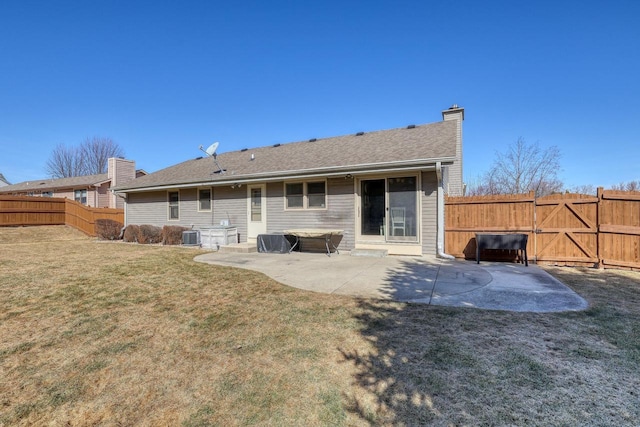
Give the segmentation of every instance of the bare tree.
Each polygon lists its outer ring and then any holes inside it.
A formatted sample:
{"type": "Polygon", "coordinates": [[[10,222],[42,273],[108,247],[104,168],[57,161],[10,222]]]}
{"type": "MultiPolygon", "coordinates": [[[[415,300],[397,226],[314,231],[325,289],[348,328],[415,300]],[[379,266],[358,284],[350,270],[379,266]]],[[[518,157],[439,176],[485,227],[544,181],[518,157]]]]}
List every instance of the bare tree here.
{"type": "Polygon", "coordinates": [[[62,144],[56,146],[46,164],[46,170],[49,176],[53,178],[60,178],[107,173],[108,159],[112,157],[124,157],[124,150],[110,138],[94,137],[92,139],[86,138],[83,143],[76,147],[68,147],[62,144]]]}
{"type": "Polygon", "coordinates": [[[112,157],[124,157],[124,152],[121,147],[110,138],[98,137],[93,137],[92,139],[86,138],[80,147],[83,160],[85,164],[87,174],[100,174],[107,173],[108,165],[108,159],[112,157]]]}
{"type": "Polygon", "coordinates": [[[577,185],[566,190],[567,192],[580,194],[589,195],[595,195],[597,194],[597,190],[595,186],[590,184],[585,184],[587,185],[577,185]]]}
{"type": "Polygon", "coordinates": [[[625,183],[623,182],[619,184],[613,185],[610,190],[631,191],[640,191],[640,181],[631,181],[625,183]]]}
{"type": "Polygon", "coordinates": [[[534,191],[537,197],[562,191],[563,185],[557,175],[560,168],[560,160],[561,154],[559,148],[554,145],[543,150],[538,143],[528,144],[523,138],[519,138],[513,145],[509,146],[505,153],[496,153],[496,158],[492,166],[475,187],[469,188],[468,195],[498,194],[516,194],[534,191]]]}
{"type": "Polygon", "coordinates": [[[59,144],[54,149],[46,164],[46,170],[49,176],[53,178],[63,178],[84,175],[85,167],[80,150],[76,147],[67,147],[63,144],[59,144]]]}

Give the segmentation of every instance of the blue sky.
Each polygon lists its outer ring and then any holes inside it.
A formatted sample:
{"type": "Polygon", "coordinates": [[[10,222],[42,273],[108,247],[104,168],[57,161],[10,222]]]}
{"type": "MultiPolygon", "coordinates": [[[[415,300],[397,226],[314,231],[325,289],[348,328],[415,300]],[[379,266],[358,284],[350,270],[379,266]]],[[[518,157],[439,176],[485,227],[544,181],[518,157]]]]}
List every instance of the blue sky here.
{"type": "Polygon", "coordinates": [[[544,147],[557,145],[562,153],[560,177],[568,188],[579,185],[607,186],[640,178],[640,2],[634,1],[384,1],[132,1],[55,1],[3,0],[0,4],[0,170],[11,183],[46,177],[45,164],[57,144],[76,145],[89,136],[111,137],[139,167],[151,172],[203,154],[197,149],[218,140],[223,151],[441,121],[441,111],[455,103],[466,109],[463,127],[465,181],[472,182],[491,165],[494,155],[521,137],[544,147]]]}

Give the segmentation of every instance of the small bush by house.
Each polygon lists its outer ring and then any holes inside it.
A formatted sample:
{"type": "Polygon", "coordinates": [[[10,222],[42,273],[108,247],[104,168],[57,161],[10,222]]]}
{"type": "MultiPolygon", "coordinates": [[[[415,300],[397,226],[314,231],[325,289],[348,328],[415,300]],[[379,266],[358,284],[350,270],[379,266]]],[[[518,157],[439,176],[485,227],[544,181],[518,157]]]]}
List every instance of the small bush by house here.
{"type": "Polygon", "coordinates": [[[121,237],[121,233],[123,226],[123,224],[117,221],[109,219],[97,219],[95,222],[95,230],[98,238],[102,240],[119,240],[121,237]]]}
{"type": "Polygon", "coordinates": [[[138,243],[143,244],[151,244],[160,243],[162,240],[162,230],[160,227],[152,225],[144,224],[139,227],[140,233],[139,231],[138,243]]]}
{"type": "Polygon", "coordinates": [[[135,242],[139,242],[140,228],[140,226],[131,224],[126,227],[123,237],[124,242],[129,242],[133,243],[135,242]]]}
{"type": "Polygon", "coordinates": [[[182,242],[182,235],[183,231],[189,230],[189,228],[180,226],[169,226],[165,225],[162,229],[162,241],[163,245],[180,245],[182,242]]]}

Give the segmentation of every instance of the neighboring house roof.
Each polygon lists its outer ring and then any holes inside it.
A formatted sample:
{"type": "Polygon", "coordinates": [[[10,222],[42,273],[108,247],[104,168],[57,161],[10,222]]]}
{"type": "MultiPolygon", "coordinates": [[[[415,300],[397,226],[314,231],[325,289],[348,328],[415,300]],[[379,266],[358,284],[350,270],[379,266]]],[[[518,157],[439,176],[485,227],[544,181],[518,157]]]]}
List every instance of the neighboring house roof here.
{"type": "Polygon", "coordinates": [[[449,164],[456,159],[456,137],[457,123],[453,121],[445,121],[411,127],[362,133],[290,143],[223,153],[217,156],[217,162],[226,172],[217,174],[218,168],[213,158],[205,157],[186,161],[113,188],[117,192],[142,191],[158,187],[185,186],[209,183],[220,183],[254,179],[283,178],[294,176],[369,171],[398,167],[421,166],[433,165],[438,161],[449,164]]]}
{"type": "Polygon", "coordinates": [[[98,183],[103,182],[108,180],[108,174],[99,174],[65,178],[55,179],[46,179],[27,181],[0,188],[0,192],[12,192],[35,191],[44,191],[62,188],[88,187],[98,183]]]}
{"type": "Polygon", "coordinates": [[[3,186],[10,185],[10,184],[7,179],[6,179],[2,173],[0,173],[0,186],[3,186]]]}
{"type": "Polygon", "coordinates": [[[85,187],[98,186],[112,180],[108,177],[108,173],[103,174],[87,175],[82,176],[54,179],[45,179],[28,181],[6,186],[0,188],[0,193],[9,193],[31,191],[48,191],[57,189],[80,188],[85,187]]]}

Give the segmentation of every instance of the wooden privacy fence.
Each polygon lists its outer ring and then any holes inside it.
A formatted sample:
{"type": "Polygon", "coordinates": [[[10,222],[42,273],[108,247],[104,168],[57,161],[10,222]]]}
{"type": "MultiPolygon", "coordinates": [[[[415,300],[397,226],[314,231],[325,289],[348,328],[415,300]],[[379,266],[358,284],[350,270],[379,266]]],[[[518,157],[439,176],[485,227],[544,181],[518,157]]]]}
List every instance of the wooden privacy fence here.
{"type": "Polygon", "coordinates": [[[88,207],[70,199],[62,198],[35,197],[23,196],[0,196],[0,226],[25,226],[48,225],[69,225],[91,236],[96,236],[95,223],[97,219],[111,219],[124,224],[124,209],[98,208],[88,207]]]}
{"type": "MultiPolygon", "coordinates": [[[[446,199],[445,242],[447,252],[457,257],[475,258],[475,232],[514,233],[524,233],[529,235],[527,250],[530,258],[540,263],[563,265],[585,265],[603,267],[618,267],[640,269],[640,192],[609,191],[599,188],[596,196],[566,193],[535,198],[534,193],[498,196],[452,197],[446,199]]],[[[512,252],[503,251],[484,254],[489,257],[502,259],[515,257],[512,252]]]]}

